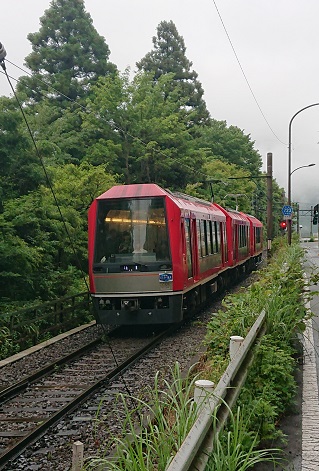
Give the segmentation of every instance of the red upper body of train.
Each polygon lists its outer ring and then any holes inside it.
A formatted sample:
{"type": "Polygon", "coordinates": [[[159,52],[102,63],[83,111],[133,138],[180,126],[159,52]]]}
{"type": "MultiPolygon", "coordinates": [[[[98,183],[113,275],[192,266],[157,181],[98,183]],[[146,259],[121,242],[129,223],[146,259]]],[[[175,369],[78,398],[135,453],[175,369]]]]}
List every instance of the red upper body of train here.
{"type": "Polygon", "coordinates": [[[178,193],[173,193],[154,184],[117,185],[95,199],[89,210],[88,222],[89,262],[90,290],[94,300],[98,322],[106,324],[120,325],[174,323],[182,320],[184,313],[203,304],[212,294],[230,278],[235,279],[240,273],[251,270],[261,258],[262,250],[262,223],[254,217],[240,212],[227,210],[216,204],[178,193]]]}

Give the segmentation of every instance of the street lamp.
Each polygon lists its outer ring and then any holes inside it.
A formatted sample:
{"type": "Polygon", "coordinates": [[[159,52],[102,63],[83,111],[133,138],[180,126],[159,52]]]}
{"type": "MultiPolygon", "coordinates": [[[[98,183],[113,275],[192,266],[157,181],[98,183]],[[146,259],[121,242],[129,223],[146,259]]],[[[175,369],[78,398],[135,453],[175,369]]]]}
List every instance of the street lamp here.
{"type": "MultiPolygon", "coordinates": [[[[315,103],[310,105],[309,105],[301,109],[294,114],[289,123],[289,127],[288,148],[288,205],[291,206],[291,174],[293,173],[291,170],[291,131],[292,123],[294,119],[298,114],[307,109],[314,106],[318,106],[319,104],[319,103],[315,103]]],[[[288,219],[288,244],[291,245],[291,219],[288,219]]]]}
{"type": "MultiPolygon", "coordinates": [[[[292,219],[288,220],[287,228],[288,232],[288,241],[290,245],[291,243],[291,236],[292,224],[291,220],[292,219]]],[[[315,166],[316,165],[315,163],[311,163],[311,164],[300,166],[296,168],[292,171],[290,173],[290,177],[296,171],[302,168],[311,167],[315,166]]],[[[299,235],[299,204],[297,204],[297,232],[299,235]]]]}
{"type": "Polygon", "coordinates": [[[290,175],[291,175],[296,171],[302,168],[315,166],[317,164],[313,163],[310,163],[312,164],[305,165],[298,167],[291,172],[290,175]]]}

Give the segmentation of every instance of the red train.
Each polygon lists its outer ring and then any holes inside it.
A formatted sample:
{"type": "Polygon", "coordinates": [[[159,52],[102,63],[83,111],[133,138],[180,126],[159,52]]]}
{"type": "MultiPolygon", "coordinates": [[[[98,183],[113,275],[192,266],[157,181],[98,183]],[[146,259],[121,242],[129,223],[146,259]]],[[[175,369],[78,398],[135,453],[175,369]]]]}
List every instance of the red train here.
{"type": "Polygon", "coordinates": [[[95,199],[89,210],[88,225],[90,289],[96,308],[97,321],[104,324],[119,325],[175,323],[181,321],[185,313],[190,311],[206,302],[213,293],[240,274],[251,270],[262,257],[262,223],[254,217],[235,211],[229,211],[216,204],[179,193],[173,193],[154,184],[116,185],[95,199]]]}

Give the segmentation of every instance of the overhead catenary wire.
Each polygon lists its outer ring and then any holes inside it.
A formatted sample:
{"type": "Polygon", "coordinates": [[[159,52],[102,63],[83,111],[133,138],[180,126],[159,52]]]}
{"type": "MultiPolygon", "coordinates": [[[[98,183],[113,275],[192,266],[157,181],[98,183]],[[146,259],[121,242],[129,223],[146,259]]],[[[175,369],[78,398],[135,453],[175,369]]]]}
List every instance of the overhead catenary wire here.
{"type": "Polygon", "coordinates": [[[228,32],[215,0],[212,0],[226,35],[231,47],[236,59],[244,78],[251,94],[260,112],[268,127],[277,140],[282,144],[286,146],[289,144],[283,142],[276,134],[272,128],[263,111],[251,86],[243,67],[239,59],[239,58],[232,41],[228,32]]]}

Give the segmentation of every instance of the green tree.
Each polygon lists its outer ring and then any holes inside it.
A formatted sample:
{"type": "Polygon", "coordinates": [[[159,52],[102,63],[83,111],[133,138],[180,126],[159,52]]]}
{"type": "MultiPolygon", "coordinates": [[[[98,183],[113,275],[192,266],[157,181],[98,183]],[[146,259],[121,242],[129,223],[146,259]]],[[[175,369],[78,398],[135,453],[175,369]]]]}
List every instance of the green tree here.
{"type": "Polygon", "coordinates": [[[28,120],[31,130],[36,130],[35,136],[38,149],[41,155],[45,160],[47,164],[80,163],[84,154],[83,141],[81,131],[81,123],[82,125],[81,112],[82,108],[71,104],[69,108],[62,109],[52,104],[50,100],[46,99],[36,105],[30,106],[26,109],[28,116],[28,120]]]}
{"type": "Polygon", "coordinates": [[[93,199],[116,183],[115,178],[105,173],[104,167],[93,167],[86,162],[78,166],[72,164],[48,168],[55,197],[47,187],[43,186],[29,194],[5,203],[4,210],[0,217],[0,265],[3,269],[0,279],[1,296],[12,301],[19,299],[27,301],[37,299],[45,300],[71,293],[73,285],[79,287],[79,282],[87,270],[87,210],[93,199]]]}
{"type": "Polygon", "coordinates": [[[122,74],[117,74],[113,77],[101,77],[96,85],[92,87],[92,93],[86,107],[86,111],[82,113],[81,119],[83,120],[81,131],[86,160],[94,165],[104,165],[107,172],[114,174],[122,175],[123,181],[129,183],[131,179],[131,147],[133,139],[132,133],[133,119],[129,110],[131,105],[132,89],[129,77],[129,70],[122,74]]]}
{"type": "Polygon", "coordinates": [[[195,148],[194,139],[183,118],[180,108],[182,99],[170,85],[173,74],[166,74],[162,76],[154,83],[149,74],[138,73],[130,83],[127,76],[118,77],[111,83],[110,79],[101,79],[98,85],[93,89],[95,97],[88,106],[90,113],[84,116],[82,129],[87,133],[86,140],[88,148],[87,159],[100,163],[104,161],[108,169],[123,175],[125,182],[153,182],[176,189],[183,189],[187,183],[196,181],[196,173],[203,163],[205,155],[203,151],[195,148]]]}
{"type": "Polygon", "coordinates": [[[99,77],[113,75],[116,71],[116,66],[109,61],[110,50],[103,37],[99,35],[93,25],[91,16],[85,11],[83,0],[52,0],[50,6],[40,19],[41,28],[38,32],[29,34],[28,38],[32,46],[32,52],[24,59],[31,72],[31,76],[22,77],[18,83],[17,89],[20,100],[25,104],[29,105],[28,113],[32,129],[37,129],[37,141],[41,141],[41,149],[44,155],[50,158],[57,156],[60,162],[68,162],[79,163],[83,156],[83,144],[80,132],[81,126],[80,111],[84,106],[91,89],[92,84],[96,83],[99,77]]]}
{"type": "Polygon", "coordinates": [[[201,137],[199,141],[201,147],[205,148],[207,152],[208,160],[211,158],[216,158],[235,165],[242,168],[246,171],[255,176],[259,175],[262,164],[262,160],[260,155],[257,150],[254,149],[254,141],[252,141],[249,134],[247,135],[236,126],[231,126],[227,127],[226,121],[219,121],[212,119],[209,124],[201,129],[201,137]]]}
{"type": "Polygon", "coordinates": [[[6,200],[18,197],[27,193],[35,189],[40,183],[44,181],[44,174],[41,165],[31,141],[30,137],[27,133],[21,112],[18,107],[16,100],[4,97],[0,97],[0,102],[0,199],[0,213],[3,209],[3,205],[6,200]]]}
{"type": "Polygon", "coordinates": [[[212,159],[204,164],[202,170],[206,177],[206,181],[198,182],[194,185],[188,185],[186,189],[189,194],[208,200],[212,200],[224,207],[235,209],[237,201],[240,210],[249,213],[255,213],[254,205],[254,201],[257,189],[255,183],[249,179],[249,173],[241,168],[218,159],[212,159]],[[240,179],[232,179],[235,176],[240,179]],[[237,197],[230,195],[238,195],[237,197]]]}
{"type": "Polygon", "coordinates": [[[186,57],[186,48],[184,40],[179,34],[173,21],[162,21],[157,28],[157,35],[152,38],[154,49],[148,53],[136,64],[138,70],[151,73],[155,82],[163,75],[168,74],[173,74],[171,82],[171,88],[175,88],[178,92],[179,96],[184,98],[182,105],[189,127],[196,123],[204,123],[208,120],[209,115],[203,96],[204,92],[198,78],[198,74],[193,70],[191,70],[192,64],[186,57]]]}
{"type": "Polygon", "coordinates": [[[136,75],[133,85],[134,87],[132,99],[132,113],[134,117],[132,133],[135,137],[132,144],[132,153],[134,157],[132,167],[138,181],[147,182],[155,182],[173,189],[184,189],[187,183],[197,181],[198,177],[197,173],[203,164],[205,155],[201,149],[196,149],[194,135],[185,122],[181,107],[184,100],[175,89],[171,87],[173,73],[161,76],[155,83],[149,80],[149,74],[136,75]]]}
{"type": "Polygon", "coordinates": [[[28,38],[32,46],[32,51],[25,59],[26,64],[32,73],[31,77],[23,77],[19,82],[18,89],[24,92],[34,102],[39,102],[43,100],[43,95],[49,96],[52,102],[59,102],[60,106],[66,102],[66,97],[72,100],[85,97],[89,91],[92,83],[96,82],[99,77],[115,73],[116,66],[108,61],[110,51],[103,37],[99,35],[93,25],[92,18],[85,10],[83,0],[52,0],[49,7],[40,19],[41,28],[37,33],[29,33],[28,38]]]}

